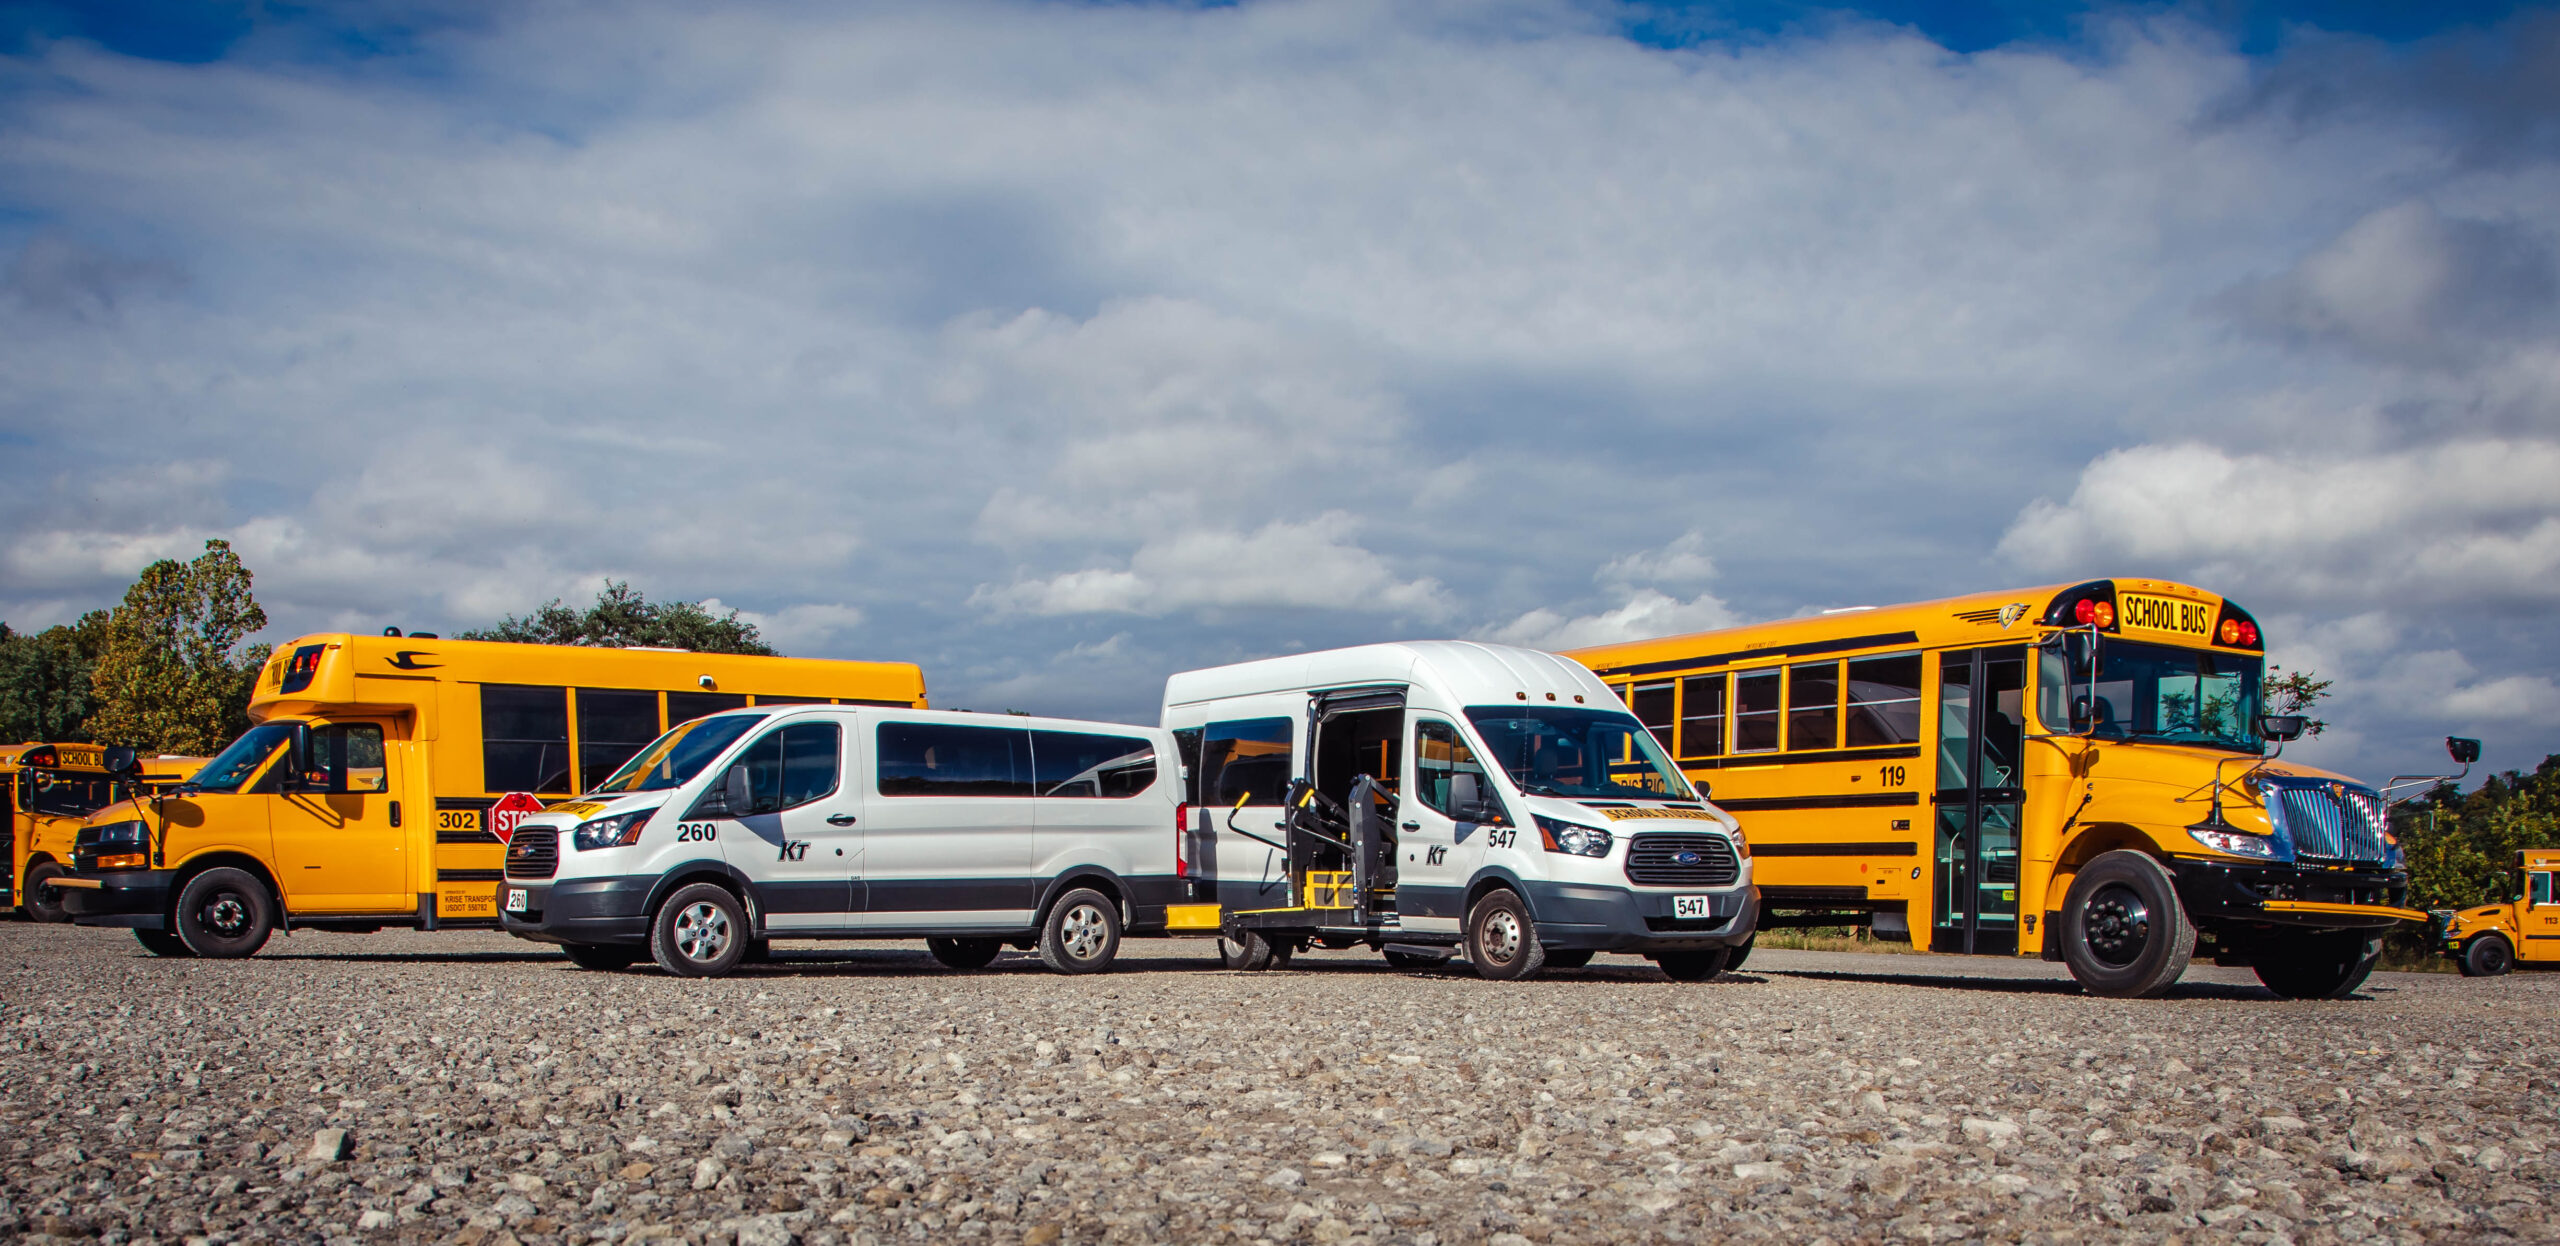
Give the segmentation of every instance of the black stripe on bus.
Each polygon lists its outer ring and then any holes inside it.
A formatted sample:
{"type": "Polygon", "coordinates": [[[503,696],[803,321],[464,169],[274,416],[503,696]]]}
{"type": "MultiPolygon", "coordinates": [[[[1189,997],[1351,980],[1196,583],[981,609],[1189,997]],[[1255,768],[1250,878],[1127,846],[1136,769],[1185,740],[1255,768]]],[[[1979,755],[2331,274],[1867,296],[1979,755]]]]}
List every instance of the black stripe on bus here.
{"type": "Polygon", "coordinates": [[[479,882],[498,881],[504,878],[503,868],[490,868],[488,869],[439,869],[437,874],[438,882],[479,882]]]}
{"type": "Polygon", "coordinates": [[[1860,808],[1898,806],[1916,806],[1919,802],[1919,793],[1907,791],[1804,796],[1727,799],[1714,801],[1718,806],[1730,812],[1812,809],[1860,808]]]}
{"type": "Polygon", "coordinates": [[[495,798],[440,797],[436,797],[435,808],[439,810],[465,810],[485,812],[495,804],[495,798]]]}
{"type": "Polygon", "coordinates": [[[1775,844],[1755,842],[1750,848],[1755,857],[1852,857],[1857,856],[1910,857],[1919,855],[1917,843],[1902,841],[1898,842],[1856,842],[1775,844]]]}
{"type": "Polygon", "coordinates": [[[436,841],[440,844],[476,844],[497,845],[503,843],[494,834],[484,830],[438,830],[436,841]]]}
{"type": "Polygon", "coordinates": [[[1733,754],[1720,757],[1681,759],[1677,764],[1684,769],[1712,769],[1759,766],[1776,766],[1821,762],[1911,759],[1921,756],[1921,746],[1913,744],[1904,746],[1868,746],[1860,748],[1787,753],[1774,751],[1733,754]]]}
{"type": "Polygon", "coordinates": [[[1636,676],[1718,665],[1736,661],[1768,657],[1809,656],[1875,647],[1918,643],[1916,632],[1904,631],[1850,637],[1837,640],[1808,642],[1622,666],[1596,668],[1595,673],[1604,676],[1636,676]]]}

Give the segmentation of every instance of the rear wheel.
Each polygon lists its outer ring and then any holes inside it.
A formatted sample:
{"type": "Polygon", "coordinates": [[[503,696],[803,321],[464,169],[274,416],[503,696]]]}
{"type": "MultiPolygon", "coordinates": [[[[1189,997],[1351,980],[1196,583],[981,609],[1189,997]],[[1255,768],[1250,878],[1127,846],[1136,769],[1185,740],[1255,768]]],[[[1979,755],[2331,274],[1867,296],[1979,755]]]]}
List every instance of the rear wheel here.
{"type": "Polygon", "coordinates": [[[636,963],[641,954],[639,949],[621,945],[586,945],[568,944],[562,948],[571,961],[582,969],[608,972],[624,970],[636,963]]]}
{"type": "Polygon", "coordinates": [[[2075,979],[2093,995],[2121,998],[2148,998],[2164,994],[2183,973],[2191,957],[2197,935],[2177,898],[2172,878],[2156,859],[2138,851],[2118,850],[2102,854],[2080,869],[2064,901],[2060,939],[2064,960],[2075,979]]]}
{"type": "Polygon", "coordinates": [[[1529,911],[1517,894],[1506,889],[1489,892],[1471,908],[1466,922],[1468,959],[1480,976],[1495,980],[1518,980],[1532,977],[1543,968],[1546,958],[1529,911]]]}
{"type": "Polygon", "coordinates": [[[133,932],[138,943],[155,956],[170,958],[190,958],[195,955],[177,935],[167,930],[152,930],[137,928],[133,932]]]}
{"type": "Polygon", "coordinates": [[[2358,930],[2305,932],[2269,941],[2255,953],[2253,968],[2263,984],[2279,995],[2296,999],[2344,999],[2366,981],[2382,954],[2382,938],[2358,930]]]}
{"type": "Polygon", "coordinates": [[[929,952],[935,960],[946,967],[959,970],[973,970],[982,968],[991,963],[1001,953],[1003,945],[1000,940],[980,938],[927,938],[929,952]]]}
{"type": "Polygon", "coordinates": [[[1092,889],[1077,889],[1057,900],[1042,927],[1038,953],[1051,970],[1066,974],[1091,974],[1109,969],[1121,937],[1117,905],[1092,889]]]}
{"type": "Polygon", "coordinates": [[[275,928],[277,904],[263,882],[245,870],[218,866],[195,875],[181,888],[174,915],[176,933],[190,951],[202,957],[221,959],[249,957],[261,948],[275,928]]]}
{"type": "Polygon", "coordinates": [[[1721,947],[1698,951],[1673,951],[1661,953],[1656,959],[1667,977],[1680,982],[1706,982],[1718,976],[1728,968],[1730,949],[1721,947]]]}
{"type": "Polygon", "coordinates": [[[59,889],[52,885],[53,880],[71,872],[57,863],[49,861],[29,867],[25,877],[22,906],[30,920],[43,923],[63,923],[71,920],[71,915],[63,904],[59,889]]]}
{"type": "Polygon", "coordinates": [[[651,957],[668,973],[684,977],[721,977],[733,971],[744,957],[750,941],[745,913],[737,898],[723,887],[708,883],[693,883],[682,887],[661,906],[651,922],[651,957]]]}
{"type": "Polygon", "coordinates": [[[1550,970],[1566,970],[1579,969],[1589,964],[1595,953],[1590,949],[1551,949],[1546,952],[1545,967],[1550,970]]]}
{"type": "Polygon", "coordinates": [[[2476,937],[2465,948],[2459,963],[2463,975],[2477,977],[2500,976],[2510,972],[2514,965],[2513,947],[2503,935],[2491,933],[2476,937]]]}

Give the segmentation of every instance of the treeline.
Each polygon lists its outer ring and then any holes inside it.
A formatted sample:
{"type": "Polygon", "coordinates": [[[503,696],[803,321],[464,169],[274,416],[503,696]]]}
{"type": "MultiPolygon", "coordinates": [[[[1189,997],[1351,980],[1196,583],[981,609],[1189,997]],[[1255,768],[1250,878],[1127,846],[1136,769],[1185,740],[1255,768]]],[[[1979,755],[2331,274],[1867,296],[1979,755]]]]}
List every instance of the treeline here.
{"type": "Polygon", "coordinates": [[[2393,825],[2406,851],[2411,877],[2410,906],[2431,909],[2456,909],[2509,899],[2515,889],[2515,863],[2519,849],[2560,847],[2560,755],[2551,755],[2531,772],[2509,771],[2485,779],[2467,793],[2447,783],[2394,810],[2393,825]]]}
{"type": "MultiPolygon", "coordinates": [[[[148,754],[210,755],[249,727],[245,708],[272,646],[247,642],[268,623],[253,594],[253,575],[225,541],[211,540],[193,561],[159,560],[144,569],[118,605],[36,633],[16,633],[0,622],[0,742],[75,741],[130,745],[148,754]]],[[[591,607],[578,611],[555,599],[525,616],[509,616],[490,629],[461,632],[460,639],[614,647],[651,646],[710,652],[773,655],[754,624],[730,612],[715,616],[696,602],[651,603],[625,582],[608,582],[591,607]]]]}

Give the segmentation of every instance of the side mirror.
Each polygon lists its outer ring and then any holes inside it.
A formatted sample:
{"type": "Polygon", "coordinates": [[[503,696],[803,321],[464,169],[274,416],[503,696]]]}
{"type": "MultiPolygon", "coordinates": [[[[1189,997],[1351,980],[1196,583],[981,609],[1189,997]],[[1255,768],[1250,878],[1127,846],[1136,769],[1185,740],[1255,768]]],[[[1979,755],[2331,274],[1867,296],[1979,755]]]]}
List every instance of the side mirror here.
{"type": "Polygon", "coordinates": [[[2266,738],[2281,744],[2301,738],[2307,726],[2307,717],[2299,715],[2261,715],[2258,720],[2259,731],[2266,738]]]}
{"type": "Polygon", "coordinates": [[[111,778],[132,780],[141,774],[137,749],[129,746],[111,746],[104,750],[103,767],[111,778]]]}
{"type": "Polygon", "coordinates": [[[282,786],[286,790],[302,790],[326,785],[325,775],[314,781],[315,771],[320,768],[315,753],[315,738],[308,723],[296,722],[293,726],[293,732],[285,761],[287,768],[282,786]]]}
{"type": "Polygon", "coordinates": [[[732,817],[742,816],[752,811],[753,805],[747,768],[742,764],[733,766],[725,773],[720,789],[725,812],[732,817]]]}
{"type": "Polygon", "coordinates": [[[2468,766],[2477,762],[2481,752],[2481,742],[2476,738],[2448,737],[2446,743],[2450,757],[2459,765],[2468,766]]]}
{"type": "Polygon", "coordinates": [[[1692,780],[1692,784],[1698,798],[1703,802],[1712,802],[1711,785],[1708,781],[1692,780]]]}

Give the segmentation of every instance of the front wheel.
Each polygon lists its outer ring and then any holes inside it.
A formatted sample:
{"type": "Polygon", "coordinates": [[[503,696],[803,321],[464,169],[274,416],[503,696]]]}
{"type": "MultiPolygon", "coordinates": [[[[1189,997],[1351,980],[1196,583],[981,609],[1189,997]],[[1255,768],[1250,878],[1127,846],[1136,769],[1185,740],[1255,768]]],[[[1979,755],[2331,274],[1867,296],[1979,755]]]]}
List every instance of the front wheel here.
{"type": "Polygon", "coordinates": [[[2176,895],[2172,878],[2157,860],[2139,851],[2119,850],[2103,853],[2081,868],[2068,891],[2062,911],[2060,941],[2065,962],[2074,978],[2091,994],[2119,998],[2148,998],[2162,995],[2181,977],[2191,958],[2197,935],[2176,895]]]}
{"type": "Polygon", "coordinates": [[[1730,961],[1730,949],[1721,947],[1697,951],[1670,951],[1659,954],[1657,961],[1665,975],[1675,982],[1701,982],[1710,981],[1728,969],[1730,961]]]}
{"type": "Polygon", "coordinates": [[[653,958],[665,972],[682,977],[721,978],[734,970],[745,955],[750,941],[746,916],[736,896],[717,884],[693,883],[682,887],[659,908],[651,923],[650,950],[653,958]]]}
{"type": "Polygon", "coordinates": [[[1756,943],[1757,932],[1756,928],[1752,935],[1739,944],[1728,947],[1729,954],[1722,970],[1729,973],[1739,970],[1747,959],[1756,943]]]}
{"type": "Polygon", "coordinates": [[[2459,962],[2461,972],[2466,976],[2478,977],[2501,976],[2512,971],[2514,964],[2513,947],[2503,935],[2491,933],[2475,937],[2465,948],[2459,962]]]}
{"type": "Polygon", "coordinates": [[[620,945],[588,945],[568,944],[562,948],[573,964],[582,969],[608,972],[624,970],[636,963],[640,955],[639,949],[620,945]]]}
{"type": "Polygon", "coordinates": [[[1042,927],[1038,948],[1042,961],[1053,971],[1065,974],[1091,974],[1109,969],[1121,937],[1117,906],[1101,893],[1088,889],[1077,889],[1057,900],[1042,927]]]}
{"type": "Polygon", "coordinates": [[[2384,941],[2378,936],[2356,930],[2308,932],[2271,941],[2254,955],[2253,969],[2264,985],[2280,996],[2296,999],[2345,999],[2364,983],[2380,959],[2384,941]]]}
{"type": "Polygon", "coordinates": [[[177,937],[196,955],[216,959],[244,958],[258,952],[275,928],[277,905],[264,883],[244,870],[219,866],[194,875],[181,889],[174,914],[177,937]]]}
{"type": "Polygon", "coordinates": [[[1003,947],[1001,940],[980,938],[946,938],[932,937],[927,940],[929,954],[939,963],[948,968],[959,970],[975,970],[988,966],[1000,953],[1003,947]]]}
{"type": "Polygon", "coordinates": [[[137,928],[133,932],[138,943],[155,956],[167,958],[190,958],[195,955],[175,933],[165,930],[152,930],[137,928]]]}
{"type": "Polygon", "coordinates": [[[1529,911],[1517,894],[1506,889],[1488,893],[1471,908],[1466,922],[1468,958],[1478,974],[1486,979],[1510,981],[1533,977],[1543,968],[1546,958],[1529,911]]]}
{"type": "Polygon", "coordinates": [[[62,902],[60,890],[52,885],[54,880],[70,872],[58,863],[48,861],[29,868],[25,876],[22,900],[22,906],[30,920],[42,923],[64,923],[71,920],[71,915],[62,902]]]}

